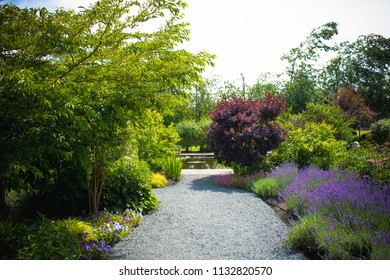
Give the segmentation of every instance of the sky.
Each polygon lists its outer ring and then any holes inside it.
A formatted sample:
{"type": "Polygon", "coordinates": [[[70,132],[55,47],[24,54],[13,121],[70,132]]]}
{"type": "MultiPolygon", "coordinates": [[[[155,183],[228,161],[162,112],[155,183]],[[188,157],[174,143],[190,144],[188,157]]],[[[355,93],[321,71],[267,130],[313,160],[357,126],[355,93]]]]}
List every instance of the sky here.
{"type": "MultiPolygon", "coordinates": [[[[379,34],[385,37],[390,37],[390,0],[238,0],[187,0],[188,8],[184,10],[185,20],[191,24],[191,41],[184,44],[184,48],[192,52],[206,51],[217,56],[214,68],[208,67],[205,73],[205,77],[217,75],[223,80],[235,81],[240,80],[242,74],[248,84],[253,84],[260,75],[267,72],[278,74],[283,73],[286,65],[280,58],[291,49],[299,45],[313,29],[331,21],[337,22],[339,33],[335,38],[335,42],[354,41],[361,35],[367,35],[371,33],[379,34]]],[[[79,6],[87,6],[95,0],[12,0],[4,2],[11,2],[20,7],[34,7],[43,6],[51,10],[61,6],[75,9],[79,6]]]]}

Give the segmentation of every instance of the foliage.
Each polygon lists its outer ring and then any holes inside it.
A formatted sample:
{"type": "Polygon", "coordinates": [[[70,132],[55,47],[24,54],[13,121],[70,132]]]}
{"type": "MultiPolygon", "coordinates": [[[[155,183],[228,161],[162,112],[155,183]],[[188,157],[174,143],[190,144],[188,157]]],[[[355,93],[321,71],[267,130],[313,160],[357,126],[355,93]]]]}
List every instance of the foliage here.
{"type": "Polygon", "coordinates": [[[160,164],[164,173],[165,173],[168,178],[175,180],[179,180],[181,175],[181,171],[182,169],[183,163],[181,159],[177,157],[167,157],[169,158],[162,159],[160,164]]]}
{"type": "Polygon", "coordinates": [[[163,188],[167,186],[168,182],[168,181],[164,175],[159,173],[151,173],[151,184],[152,188],[163,188]]]}
{"type": "Polygon", "coordinates": [[[159,203],[152,189],[150,176],[151,172],[146,162],[127,158],[116,161],[108,172],[103,193],[103,199],[102,204],[104,209],[122,212],[129,208],[140,212],[148,212],[154,210],[158,207],[159,203]]]}
{"type": "Polygon", "coordinates": [[[334,50],[335,46],[327,45],[325,41],[332,40],[333,36],[338,34],[337,23],[333,22],[330,22],[312,30],[305,40],[296,47],[290,50],[288,54],[283,55],[282,59],[287,61],[288,65],[286,71],[289,78],[285,85],[283,90],[288,106],[292,106],[293,113],[298,113],[304,111],[308,103],[313,102],[317,103],[324,101],[324,97],[317,83],[318,77],[321,72],[318,68],[318,60],[320,57],[321,52],[328,52],[334,50]]]}
{"type": "Polygon", "coordinates": [[[298,173],[298,168],[297,164],[293,163],[285,163],[273,169],[269,176],[271,178],[275,180],[277,184],[277,186],[279,190],[280,191],[287,187],[287,186],[293,182],[298,173]]]}
{"type": "Polygon", "coordinates": [[[211,114],[212,121],[207,135],[210,147],[215,153],[218,160],[229,165],[235,164],[243,166],[249,166],[261,163],[266,153],[275,148],[285,139],[285,131],[275,121],[276,117],[285,109],[285,102],[283,98],[278,98],[268,94],[264,101],[235,99],[230,100],[225,100],[218,105],[211,114]]]}
{"type": "Polygon", "coordinates": [[[176,125],[176,129],[179,134],[181,139],[179,143],[184,148],[188,151],[190,147],[199,146],[201,150],[207,149],[207,132],[209,127],[210,121],[208,118],[202,118],[197,122],[193,120],[184,120],[180,122],[176,125]]]}
{"type": "Polygon", "coordinates": [[[134,133],[137,143],[139,159],[147,162],[152,168],[156,167],[158,159],[176,155],[176,145],[180,139],[180,137],[173,124],[166,127],[163,123],[163,117],[157,111],[149,110],[149,109],[142,113],[139,113],[143,115],[139,121],[135,125],[134,133]]]}
{"type": "MultiPolygon", "coordinates": [[[[130,234],[131,231],[140,224],[141,220],[141,216],[127,209],[121,213],[117,213],[105,211],[98,211],[89,215],[86,219],[96,230],[96,234],[97,238],[94,243],[96,244],[100,242],[104,241],[108,244],[113,244],[121,240],[130,234]]],[[[91,244],[87,242],[82,244],[88,250],[87,246],[91,244]]],[[[90,239],[86,241],[90,241],[90,239]]]]}
{"type": "Polygon", "coordinates": [[[345,151],[345,142],[336,140],[335,135],[336,131],[330,125],[323,123],[319,124],[313,123],[308,123],[304,129],[299,128],[288,133],[288,140],[282,143],[279,148],[273,151],[269,156],[268,160],[276,165],[282,164],[286,162],[296,162],[300,168],[314,164],[324,169],[328,169],[337,164],[337,159],[340,154],[345,151]]]}
{"type": "Polygon", "coordinates": [[[381,119],[373,124],[371,127],[371,135],[373,140],[380,144],[382,144],[386,142],[390,142],[390,119],[381,119]]]}
{"type": "Polygon", "coordinates": [[[361,35],[355,42],[344,42],[338,46],[337,56],[329,62],[324,72],[324,89],[332,94],[345,87],[359,90],[364,98],[366,104],[374,111],[380,114],[380,118],[389,117],[390,98],[389,75],[390,71],[389,67],[390,61],[390,39],[377,34],[361,35]]]}
{"type": "Polygon", "coordinates": [[[385,183],[390,183],[390,149],[389,145],[385,143],[383,146],[375,147],[364,147],[352,149],[347,151],[339,160],[339,165],[342,169],[351,171],[359,174],[367,178],[378,180],[385,183]]]}
{"type": "Polygon", "coordinates": [[[361,94],[357,93],[350,89],[345,87],[345,88],[338,92],[334,94],[333,99],[333,104],[338,107],[347,115],[352,118],[353,118],[353,122],[352,127],[359,130],[364,129],[368,129],[375,118],[378,115],[370,109],[366,104],[361,94]]]}
{"type": "Polygon", "coordinates": [[[29,227],[26,235],[21,238],[20,243],[20,248],[18,254],[19,259],[57,260],[79,259],[82,254],[79,244],[79,234],[84,233],[81,231],[77,231],[78,228],[69,230],[65,223],[57,223],[42,216],[33,225],[29,227]]]}
{"type": "Polygon", "coordinates": [[[335,130],[334,135],[336,140],[349,141],[353,140],[353,131],[350,126],[352,125],[352,119],[343,113],[338,109],[328,105],[320,104],[309,103],[306,109],[302,114],[302,116],[304,123],[315,123],[319,124],[324,123],[331,125],[335,130]]]}
{"type": "Polygon", "coordinates": [[[284,199],[291,210],[297,212],[301,217],[300,222],[293,227],[287,239],[287,243],[295,247],[322,253],[322,257],[333,259],[388,259],[390,255],[389,237],[390,219],[390,189],[388,185],[380,184],[349,172],[332,170],[333,171],[324,171],[312,167],[300,171],[293,183],[288,186],[280,193],[280,197],[284,199]]]}
{"type": "Polygon", "coordinates": [[[8,259],[9,260],[13,260],[17,258],[18,251],[19,241],[22,237],[26,235],[27,229],[25,225],[21,223],[18,223],[9,217],[6,219],[0,219],[0,259],[4,260],[8,259]]]}
{"type": "Polygon", "coordinates": [[[213,180],[216,184],[230,188],[235,188],[247,190],[249,191],[252,190],[253,185],[253,181],[263,178],[267,175],[263,172],[257,172],[249,175],[229,174],[215,176],[213,180]]]}
{"type": "Polygon", "coordinates": [[[121,214],[99,211],[82,218],[73,218],[57,220],[48,219],[46,216],[40,216],[33,224],[27,225],[23,222],[10,220],[0,220],[0,232],[2,236],[1,256],[5,259],[32,259],[49,260],[105,259],[113,244],[130,234],[131,230],[140,224],[141,216],[132,212],[127,210],[121,214]]]}
{"type": "Polygon", "coordinates": [[[176,125],[176,129],[179,135],[181,140],[180,140],[179,144],[183,147],[188,151],[191,146],[198,146],[198,138],[197,123],[193,120],[185,120],[183,121],[182,121],[176,125]]]}
{"type": "Polygon", "coordinates": [[[278,188],[278,184],[276,180],[272,178],[261,178],[263,179],[256,180],[253,182],[253,186],[252,191],[258,195],[259,196],[265,198],[273,197],[277,198],[279,189],[278,188]]]}
{"type": "Polygon", "coordinates": [[[4,196],[6,190],[12,188],[35,189],[39,186],[47,189],[56,184],[57,174],[63,171],[63,161],[71,162],[70,166],[80,168],[89,198],[91,211],[98,209],[100,197],[109,165],[125,154],[130,136],[129,123],[133,125],[147,108],[165,108],[162,104],[186,97],[193,85],[201,79],[200,74],[208,64],[212,64],[213,57],[205,52],[193,54],[177,47],[189,38],[189,25],[182,22],[182,11],[187,5],[182,1],[115,1],[103,0],[78,11],[59,9],[55,12],[50,12],[43,8],[20,9],[11,4],[0,5],[0,101],[0,207],[0,214],[6,211],[4,196]],[[145,32],[140,31],[145,23],[161,18],[161,28],[145,32]]]}

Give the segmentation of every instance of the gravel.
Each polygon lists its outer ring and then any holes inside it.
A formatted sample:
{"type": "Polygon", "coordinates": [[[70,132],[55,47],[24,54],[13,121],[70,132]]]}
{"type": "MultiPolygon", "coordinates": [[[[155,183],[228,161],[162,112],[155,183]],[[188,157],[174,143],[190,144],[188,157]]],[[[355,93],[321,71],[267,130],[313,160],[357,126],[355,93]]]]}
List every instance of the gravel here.
{"type": "Polygon", "coordinates": [[[306,259],[302,253],[289,251],[282,247],[279,236],[287,227],[276,215],[268,205],[251,193],[243,190],[231,189],[214,185],[211,174],[184,174],[178,184],[162,189],[154,189],[155,193],[161,202],[160,208],[156,212],[144,216],[141,225],[137,228],[125,239],[115,245],[112,249],[109,258],[119,260],[235,260],[306,259]]]}

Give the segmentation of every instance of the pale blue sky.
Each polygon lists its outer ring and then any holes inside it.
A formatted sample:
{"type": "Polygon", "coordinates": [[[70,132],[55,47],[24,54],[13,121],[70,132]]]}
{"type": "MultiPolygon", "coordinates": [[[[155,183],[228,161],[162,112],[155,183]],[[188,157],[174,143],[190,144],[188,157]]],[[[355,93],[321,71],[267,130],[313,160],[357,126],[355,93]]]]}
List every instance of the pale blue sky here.
{"type": "MultiPolygon", "coordinates": [[[[191,23],[191,42],[185,44],[185,48],[194,52],[204,50],[217,55],[216,67],[207,69],[206,76],[217,74],[224,79],[232,80],[239,79],[242,72],[248,83],[253,83],[260,74],[265,72],[280,73],[285,69],[280,57],[305,39],[312,29],[331,21],[339,22],[339,35],[334,39],[338,42],[347,41],[355,41],[359,35],[366,35],[372,33],[380,34],[386,37],[390,37],[390,0],[257,0],[187,0],[189,7],[184,11],[186,15],[185,20],[191,23]]],[[[76,8],[82,5],[87,6],[95,0],[22,0],[11,2],[21,7],[46,6],[49,10],[61,6],[68,8],[76,8]]]]}

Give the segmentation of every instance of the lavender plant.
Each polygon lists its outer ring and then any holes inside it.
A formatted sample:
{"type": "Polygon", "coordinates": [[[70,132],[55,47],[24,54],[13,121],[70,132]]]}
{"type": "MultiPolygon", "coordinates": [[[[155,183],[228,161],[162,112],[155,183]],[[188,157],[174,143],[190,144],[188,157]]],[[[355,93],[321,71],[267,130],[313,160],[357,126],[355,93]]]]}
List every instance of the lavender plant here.
{"type": "Polygon", "coordinates": [[[390,190],[389,185],[366,179],[354,173],[337,170],[324,171],[311,167],[299,171],[293,183],[288,186],[279,194],[293,210],[301,215],[301,222],[294,226],[287,237],[286,242],[290,247],[301,248],[319,253],[323,258],[338,259],[390,259],[390,190]]]}

